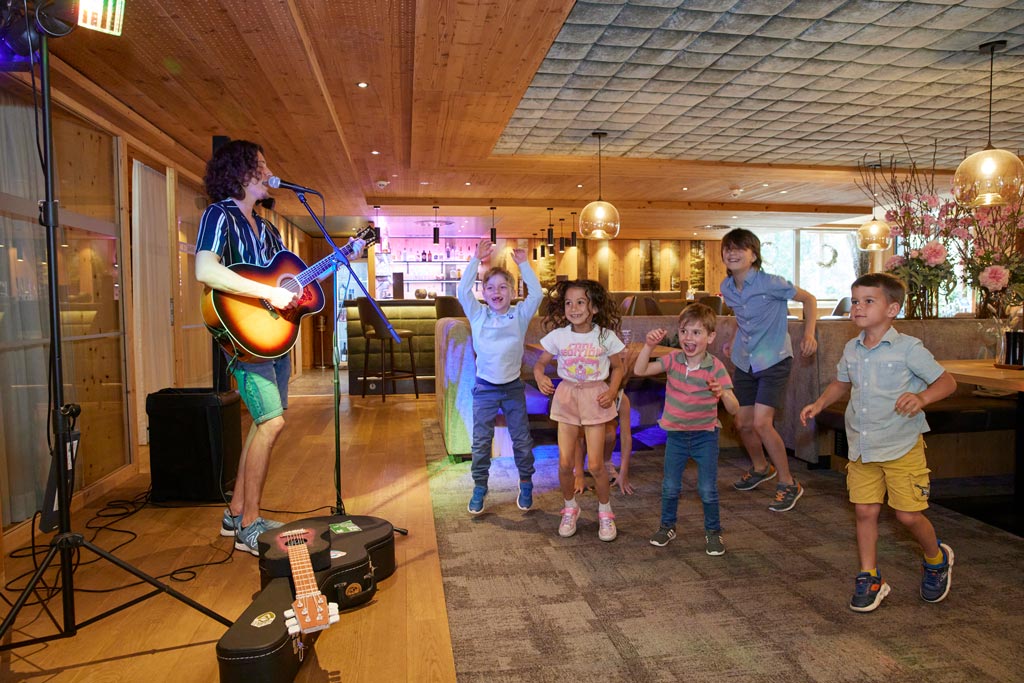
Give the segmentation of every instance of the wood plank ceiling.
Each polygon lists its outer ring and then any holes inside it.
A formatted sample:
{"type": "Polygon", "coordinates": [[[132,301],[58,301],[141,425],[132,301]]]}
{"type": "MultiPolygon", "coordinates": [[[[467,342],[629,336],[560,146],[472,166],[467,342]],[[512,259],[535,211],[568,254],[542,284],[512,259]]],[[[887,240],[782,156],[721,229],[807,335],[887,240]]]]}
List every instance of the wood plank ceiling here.
{"type": "MultiPolygon", "coordinates": [[[[498,232],[507,237],[532,235],[548,223],[547,207],[555,208],[555,224],[596,197],[596,144],[579,143],[575,152],[496,154],[495,148],[572,16],[611,4],[550,0],[207,0],[200,3],[135,0],[128,4],[122,37],[112,37],[80,29],[52,43],[54,89],[71,95],[198,177],[215,134],[262,142],[276,175],[324,191],[330,225],[344,225],[346,217],[373,218],[375,204],[397,229],[433,215],[435,204],[443,218],[482,234],[490,224],[490,206],[497,206],[498,232]]],[[[807,166],[788,163],[753,163],[637,153],[604,155],[602,194],[622,211],[623,237],[682,238],[716,235],[702,226],[727,224],[756,228],[789,228],[862,221],[872,204],[856,186],[853,163],[807,166]]],[[[1011,52],[1019,48],[1021,16],[1014,27],[987,25],[964,40],[975,45],[990,37],[1009,37],[1011,52]]],[[[281,212],[302,218],[305,212],[290,192],[277,191],[281,212]]],[[[830,0],[819,4],[829,12],[864,3],[830,0]]],[[[723,2],[723,18],[747,3],[723,2]]],[[[793,13],[794,0],[767,3],[793,13]]],[[[593,119],[580,115],[573,125],[585,130],[593,119]]],[[[1014,112],[1024,96],[1015,89],[1014,112]]],[[[799,101],[800,87],[786,92],[799,101]]]]}

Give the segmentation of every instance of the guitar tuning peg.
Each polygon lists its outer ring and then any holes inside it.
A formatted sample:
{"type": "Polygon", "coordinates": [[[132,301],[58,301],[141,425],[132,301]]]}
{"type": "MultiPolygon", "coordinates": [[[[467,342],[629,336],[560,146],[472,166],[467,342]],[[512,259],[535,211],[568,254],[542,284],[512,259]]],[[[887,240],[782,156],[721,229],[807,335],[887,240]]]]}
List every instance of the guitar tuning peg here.
{"type": "Polygon", "coordinates": [[[283,614],[287,618],[294,618],[295,614],[294,610],[290,609],[286,609],[283,614]]]}
{"type": "Polygon", "coordinates": [[[333,602],[328,604],[328,610],[330,615],[335,615],[339,614],[339,609],[338,604],[333,602]]]}
{"type": "Polygon", "coordinates": [[[333,624],[337,623],[340,619],[340,616],[337,614],[332,614],[329,619],[329,624],[333,624]]]}
{"type": "Polygon", "coordinates": [[[292,625],[288,626],[288,631],[289,635],[294,636],[300,633],[300,629],[298,625],[292,625]]]}

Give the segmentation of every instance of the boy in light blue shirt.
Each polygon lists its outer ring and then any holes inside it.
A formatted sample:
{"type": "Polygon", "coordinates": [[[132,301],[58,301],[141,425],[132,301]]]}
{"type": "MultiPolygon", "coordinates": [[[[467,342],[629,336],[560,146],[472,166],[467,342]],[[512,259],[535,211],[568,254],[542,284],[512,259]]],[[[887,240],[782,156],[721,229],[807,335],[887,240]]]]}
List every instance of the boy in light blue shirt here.
{"type": "Polygon", "coordinates": [[[927,508],[930,486],[922,434],[929,430],[922,408],[952,394],[957,382],[938,364],[919,339],[899,333],[891,326],[905,299],[905,284],[887,273],[873,273],[859,277],[852,285],[851,320],[862,330],[859,336],[847,343],[837,367],[837,377],[815,402],[804,407],[799,416],[806,427],[807,421],[853,389],[845,414],[849,453],[847,479],[850,501],[855,505],[858,548],[860,564],[850,608],[861,613],[875,610],[891,590],[877,569],[878,518],[886,496],[897,517],[920,544],[924,558],[920,596],[927,602],[941,602],[949,592],[954,554],[951,548],[937,539],[934,528],[922,512],[927,508]]]}
{"type": "Polygon", "coordinates": [[[469,320],[476,359],[476,382],[473,389],[473,428],[471,473],[475,485],[467,510],[472,514],[482,513],[487,490],[495,421],[499,408],[504,415],[513,445],[514,457],[520,478],[517,506],[524,511],[532,508],[532,476],[535,471],[525,394],[525,386],[520,377],[526,331],[542,300],[543,294],[539,280],[530,267],[524,249],[513,249],[512,256],[529,291],[524,301],[514,305],[515,282],[511,273],[500,267],[491,267],[482,276],[484,305],[479,302],[472,290],[481,263],[488,261],[496,247],[488,240],[481,240],[458,285],[457,296],[469,320]]]}

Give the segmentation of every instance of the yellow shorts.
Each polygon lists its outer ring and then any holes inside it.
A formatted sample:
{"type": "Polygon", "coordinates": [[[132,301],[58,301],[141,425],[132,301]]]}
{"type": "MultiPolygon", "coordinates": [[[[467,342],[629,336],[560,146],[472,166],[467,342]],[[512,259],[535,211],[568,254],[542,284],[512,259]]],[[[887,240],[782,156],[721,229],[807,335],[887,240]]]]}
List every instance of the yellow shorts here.
{"type": "Polygon", "coordinates": [[[925,456],[925,446],[923,438],[919,436],[917,443],[904,455],[893,461],[864,463],[860,461],[849,461],[847,471],[847,484],[850,502],[857,504],[880,504],[884,502],[887,493],[889,506],[895,510],[911,512],[927,509],[930,490],[929,470],[925,456]]]}

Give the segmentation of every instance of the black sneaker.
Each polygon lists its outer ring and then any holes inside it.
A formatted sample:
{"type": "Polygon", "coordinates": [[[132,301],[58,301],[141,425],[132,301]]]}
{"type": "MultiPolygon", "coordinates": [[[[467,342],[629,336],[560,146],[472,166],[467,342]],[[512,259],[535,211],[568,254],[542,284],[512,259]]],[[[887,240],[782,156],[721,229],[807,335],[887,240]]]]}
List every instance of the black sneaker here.
{"type": "Polygon", "coordinates": [[[740,480],[736,481],[733,486],[736,490],[745,491],[753,490],[761,483],[775,478],[777,474],[776,468],[769,463],[765,472],[758,472],[752,468],[745,473],[740,480]]]}
{"type": "Polygon", "coordinates": [[[676,537],[675,529],[670,527],[660,527],[658,531],[651,537],[650,544],[659,547],[663,547],[676,537]]]}
{"type": "Polygon", "coordinates": [[[782,512],[791,510],[795,505],[796,501],[803,495],[804,489],[798,482],[794,481],[794,484],[790,485],[778,484],[776,490],[776,495],[775,499],[768,507],[769,511],[782,512]]]}
{"type": "Polygon", "coordinates": [[[949,546],[940,542],[939,546],[944,561],[939,565],[932,565],[922,562],[923,572],[920,592],[922,599],[928,602],[935,603],[942,601],[948,594],[951,584],[951,572],[954,561],[954,553],[949,546]]]}
{"type": "Polygon", "coordinates": [[[706,550],[706,554],[713,556],[719,556],[725,554],[726,551],[724,543],[720,532],[705,532],[706,550]]]}
{"type": "Polygon", "coordinates": [[[880,576],[873,576],[867,572],[861,572],[856,576],[854,593],[850,602],[850,609],[859,612],[869,612],[875,610],[890,591],[889,585],[880,576]]]}

